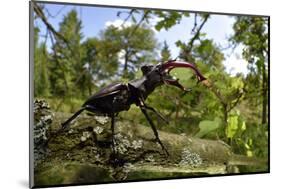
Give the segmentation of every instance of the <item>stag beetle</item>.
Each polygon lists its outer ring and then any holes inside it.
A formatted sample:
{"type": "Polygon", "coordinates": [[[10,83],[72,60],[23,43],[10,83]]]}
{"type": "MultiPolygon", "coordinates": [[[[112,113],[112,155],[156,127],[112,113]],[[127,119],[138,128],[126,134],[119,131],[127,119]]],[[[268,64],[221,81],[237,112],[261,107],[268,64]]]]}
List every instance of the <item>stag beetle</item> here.
{"type": "Polygon", "coordinates": [[[165,151],[166,155],[170,155],[160,139],[156,128],[152,120],[148,115],[147,110],[152,110],[155,114],[166,122],[168,121],[152,107],[148,106],[145,102],[146,98],[153,92],[155,88],[161,85],[166,84],[173,85],[179,88],[184,91],[190,91],[183,87],[178,81],[178,79],[173,77],[169,74],[172,69],[180,67],[185,68],[189,68],[193,70],[199,82],[206,80],[206,79],[193,64],[187,62],[183,62],[174,60],[170,60],[164,63],[160,63],[155,65],[151,64],[142,66],[141,69],[143,75],[140,79],[136,79],[128,82],[127,84],[123,83],[117,83],[111,84],[103,88],[88,99],[77,112],[62,124],[62,129],[66,129],[70,123],[74,119],[85,110],[93,113],[105,115],[111,117],[112,147],[114,154],[115,152],[114,143],[114,132],[115,118],[118,113],[122,111],[126,111],[130,109],[131,104],[135,104],[139,107],[146,118],[148,122],[151,126],[157,141],[161,146],[163,151],[165,151]]]}

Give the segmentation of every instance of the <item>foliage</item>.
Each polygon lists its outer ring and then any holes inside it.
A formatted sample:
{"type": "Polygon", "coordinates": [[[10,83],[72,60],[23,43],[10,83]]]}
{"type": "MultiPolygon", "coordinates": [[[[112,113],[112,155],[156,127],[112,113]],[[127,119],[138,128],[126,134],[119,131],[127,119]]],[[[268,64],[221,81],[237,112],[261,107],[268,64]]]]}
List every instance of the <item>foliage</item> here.
{"type": "MultiPolygon", "coordinates": [[[[268,108],[267,110],[268,92],[268,55],[269,57],[268,50],[268,18],[258,17],[250,17],[240,16],[239,18],[238,16],[234,25],[233,24],[234,34],[230,40],[230,41],[234,43],[240,43],[244,45],[243,56],[249,63],[248,67],[251,72],[248,78],[250,80],[254,79],[256,82],[253,87],[249,85],[248,90],[256,93],[260,92],[262,99],[257,103],[262,106],[261,115],[261,122],[262,124],[266,123],[267,114],[268,108]]],[[[249,95],[253,95],[250,92],[249,95]]],[[[250,102],[252,100],[249,98],[250,102]]]]}
{"type": "Polygon", "coordinates": [[[221,120],[219,120],[221,119],[216,117],[213,121],[208,120],[204,120],[199,123],[199,125],[200,131],[194,136],[201,137],[202,137],[211,132],[214,131],[219,128],[221,120]]]}
{"type": "Polygon", "coordinates": [[[68,42],[68,43],[58,38],[52,47],[53,51],[52,55],[52,60],[50,66],[50,70],[52,73],[50,76],[50,80],[52,92],[53,95],[64,96],[73,94],[79,90],[84,94],[85,90],[84,86],[85,80],[82,80],[80,76],[84,69],[83,67],[82,56],[81,44],[82,34],[81,32],[82,24],[80,20],[78,20],[77,13],[74,9],[68,13],[60,24],[59,23],[60,27],[59,31],[64,37],[68,42]]]}
{"type": "Polygon", "coordinates": [[[40,44],[39,47],[35,48],[35,52],[36,54],[34,62],[34,69],[37,70],[34,75],[34,90],[35,96],[49,96],[50,85],[49,76],[50,74],[48,68],[48,63],[49,55],[47,51],[47,48],[45,44],[40,44]]]}
{"type": "Polygon", "coordinates": [[[159,31],[163,28],[167,30],[173,26],[180,23],[180,19],[181,20],[183,16],[189,16],[189,14],[188,12],[182,13],[174,11],[156,11],[153,13],[161,19],[155,26],[155,29],[159,31]]]}
{"type": "Polygon", "coordinates": [[[123,65],[123,77],[132,79],[137,66],[144,62],[149,62],[153,61],[155,54],[153,53],[156,48],[156,40],[153,31],[143,24],[142,26],[133,25],[129,27],[124,27],[120,29],[113,26],[110,26],[105,30],[101,32],[101,39],[103,43],[107,44],[105,50],[110,51],[106,54],[113,54],[118,58],[116,59],[117,63],[115,64],[123,65]]]}
{"type": "Polygon", "coordinates": [[[161,51],[161,61],[163,62],[171,59],[171,53],[168,45],[166,41],[164,41],[163,47],[161,51]]]}

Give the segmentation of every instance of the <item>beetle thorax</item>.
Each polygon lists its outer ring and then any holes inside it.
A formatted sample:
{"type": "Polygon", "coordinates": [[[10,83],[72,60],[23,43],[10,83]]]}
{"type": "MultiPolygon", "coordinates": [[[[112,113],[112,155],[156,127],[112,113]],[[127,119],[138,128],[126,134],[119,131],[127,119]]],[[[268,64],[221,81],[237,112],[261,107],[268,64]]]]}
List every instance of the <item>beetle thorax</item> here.
{"type": "Polygon", "coordinates": [[[151,72],[153,73],[147,75],[146,78],[146,79],[144,83],[145,91],[145,95],[147,96],[154,91],[156,87],[161,86],[163,84],[164,84],[162,79],[159,73],[155,73],[151,72]]]}

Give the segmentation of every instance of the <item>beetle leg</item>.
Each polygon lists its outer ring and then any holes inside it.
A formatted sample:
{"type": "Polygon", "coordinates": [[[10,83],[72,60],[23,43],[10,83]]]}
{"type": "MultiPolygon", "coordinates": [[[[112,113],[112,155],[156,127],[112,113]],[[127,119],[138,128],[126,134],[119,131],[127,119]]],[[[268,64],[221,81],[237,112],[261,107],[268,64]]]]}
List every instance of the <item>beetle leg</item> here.
{"type": "Polygon", "coordinates": [[[169,154],[167,150],[161,141],[159,137],[159,136],[158,132],[153,122],[149,116],[148,115],[146,110],[144,106],[140,106],[141,110],[145,116],[151,126],[153,131],[156,138],[156,140],[160,145],[161,146],[163,151],[165,152],[168,157],[169,155],[169,154]]]}
{"type": "Polygon", "coordinates": [[[113,155],[114,157],[116,153],[115,148],[115,141],[114,137],[115,133],[114,134],[115,120],[115,116],[113,112],[111,115],[111,127],[112,137],[111,135],[112,147],[113,155]]]}
{"type": "Polygon", "coordinates": [[[153,107],[146,105],[146,104],[142,98],[141,97],[141,101],[143,105],[146,109],[148,109],[152,111],[160,118],[165,122],[167,123],[165,124],[169,124],[169,122],[166,118],[165,119],[163,115],[156,111],[153,107]]]}
{"type": "Polygon", "coordinates": [[[158,112],[152,107],[148,106],[145,104],[145,108],[146,108],[153,111],[153,112],[157,114],[157,116],[163,120],[165,122],[167,123],[165,124],[169,124],[169,122],[166,118],[165,119],[163,115],[158,112]]]}
{"type": "Polygon", "coordinates": [[[94,113],[96,110],[97,112],[97,108],[91,105],[85,105],[85,108],[86,110],[94,113]]]}
{"type": "Polygon", "coordinates": [[[61,127],[62,125],[61,130],[67,129],[65,128],[68,128],[69,125],[72,120],[73,120],[85,110],[85,107],[83,107],[74,114],[67,120],[63,123],[62,122],[61,127]]]}

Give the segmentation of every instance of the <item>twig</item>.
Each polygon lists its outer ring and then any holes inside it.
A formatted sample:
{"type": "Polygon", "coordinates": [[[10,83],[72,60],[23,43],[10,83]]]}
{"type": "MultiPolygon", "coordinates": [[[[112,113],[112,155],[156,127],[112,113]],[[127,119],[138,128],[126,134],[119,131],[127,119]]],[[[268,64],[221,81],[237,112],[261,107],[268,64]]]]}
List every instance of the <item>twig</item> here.
{"type": "MultiPolygon", "coordinates": [[[[192,56],[191,58],[191,54],[195,40],[200,39],[200,33],[203,27],[207,21],[210,16],[209,14],[205,16],[204,19],[198,28],[195,34],[194,35],[186,45],[185,43],[181,51],[180,56],[182,58],[188,61],[194,61],[193,58],[192,56]],[[190,60],[191,59],[193,60],[190,60]]],[[[192,30],[192,32],[194,32],[193,30],[195,30],[195,26],[192,30]]],[[[197,23],[196,24],[197,26],[197,23]]]]}
{"type": "Polygon", "coordinates": [[[188,49],[190,53],[192,49],[194,44],[194,41],[199,38],[200,34],[201,31],[203,27],[207,21],[210,16],[211,15],[207,15],[202,22],[197,30],[195,34],[191,39],[188,44],[188,49]]]}
{"type": "Polygon", "coordinates": [[[67,40],[63,37],[65,36],[63,36],[53,28],[53,27],[47,20],[47,19],[42,10],[34,1],[32,1],[34,5],[34,9],[35,13],[39,16],[48,29],[56,36],[60,38],[65,42],[67,42],[67,40]]]}
{"type": "Polygon", "coordinates": [[[136,31],[140,26],[142,23],[146,18],[150,11],[144,11],[144,13],[142,17],[138,23],[134,28],[129,34],[127,37],[130,38],[136,31]]]}
{"type": "Polygon", "coordinates": [[[34,10],[38,17],[40,17],[43,22],[46,26],[54,35],[56,39],[61,39],[66,45],[69,50],[74,54],[74,52],[70,46],[69,47],[69,43],[68,41],[61,33],[57,32],[54,28],[47,20],[46,15],[45,17],[44,13],[40,7],[33,1],[32,2],[34,6],[34,10]]]}
{"type": "Polygon", "coordinates": [[[59,9],[55,15],[52,15],[49,11],[49,10],[44,8],[44,9],[46,12],[48,16],[47,17],[47,18],[52,17],[50,18],[55,18],[62,12],[65,7],[66,9],[66,5],[64,5],[60,10],[59,9]]]}
{"type": "Polygon", "coordinates": [[[192,30],[192,33],[196,31],[195,30],[197,26],[197,13],[195,13],[194,16],[194,26],[192,30]]]}
{"type": "Polygon", "coordinates": [[[239,95],[236,99],[236,100],[227,110],[227,112],[230,112],[238,103],[242,98],[243,94],[244,93],[239,93],[239,95]]]}
{"type": "Polygon", "coordinates": [[[117,15],[119,18],[122,13],[127,13],[128,15],[124,20],[121,26],[123,29],[124,24],[128,21],[133,14],[134,11],[135,13],[136,9],[133,9],[128,12],[129,11],[119,11],[117,14],[117,15]]]}
{"type": "Polygon", "coordinates": [[[243,92],[240,92],[239,88],[238,90],[239,96],[237,97],[235,102],[229,107],[227,111],[230,112],[239,102],[240,100],[241,102],[244,92],[245,94],[246,89],[246,85],[245,83],[242,89],[243,92]]]}

